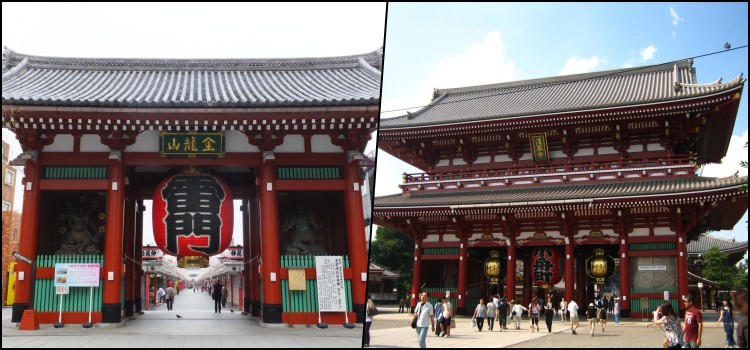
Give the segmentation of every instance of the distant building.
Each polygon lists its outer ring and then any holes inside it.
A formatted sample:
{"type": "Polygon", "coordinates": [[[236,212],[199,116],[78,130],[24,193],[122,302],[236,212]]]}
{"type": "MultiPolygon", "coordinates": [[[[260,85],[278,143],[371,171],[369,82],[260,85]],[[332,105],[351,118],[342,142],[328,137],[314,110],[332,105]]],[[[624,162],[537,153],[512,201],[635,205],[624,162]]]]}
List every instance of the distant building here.
{"type": "Polygon", "coordinates": [[[3,305],[6,305],[7,292],[9,287],[8,280],[8,268],[12,259],[11,254],[18,249],[18,238],[21,214],[13,211],[14,206],[15,184],[17,170],[9,164],[10,146],[4,140],[2,143],[2,172],[3,176],[2,195],[2,269],[3,273],[2,282],[2,295],[3,305]]]}

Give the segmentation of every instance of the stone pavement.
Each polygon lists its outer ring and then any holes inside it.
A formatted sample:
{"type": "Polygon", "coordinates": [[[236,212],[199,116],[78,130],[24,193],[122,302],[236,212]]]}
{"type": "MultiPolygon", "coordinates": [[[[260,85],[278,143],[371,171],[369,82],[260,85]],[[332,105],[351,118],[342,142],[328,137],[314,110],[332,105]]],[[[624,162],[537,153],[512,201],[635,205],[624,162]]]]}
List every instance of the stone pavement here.
{"type": "Polygon", "coordinates": [[[148,311],[132,320],[123,321],[124,326],[117,328],[97,326],[91,329],[84,329],[78,324],[69,324],[57,330],[50,325],[41,325],[41,330],[31,331],[19,331],[10,320],[12,310],[8,306],[2,309],[3,326],[2,331],[2,347],[58,347],[62,348],[117,347],[145,348],[154,347],[204,347],[219,348],[232,347],[265,348],[288,347],[357,348],[361,347],[362,327],[358,324],[356,329],[346,329],[339,325],[330,325],[328,329],[317,329],[314,325],[308,328],[304,326],[262,328],[257,320],[241,315],[236,306],[231,307],[235,312],[229,312],[230,305],[220,313],[214,313],[213,302],[207,293],[195,293],[188,289],[176,296],[173,311],[166,311],[166,305],[150,306],[148,311]],[[182,319],[177,319],[176,314],[182,315],[182,319]]]}
{"type": "MultiPolygon", "coordinates": [[[[508,330],[500,333],[496,322],[494,332],[487,332],[487,321],[482,332],[470,327],[471,317],[458,317],[457,327],[453,329],[449,338],[439,338],[432,333],[428,334],[426,342],[428,348],[502,348],[506,347],[555,348],[567,347],[576,348],[661,348],[664,332],[653,326],[646,328],[647,323],[637,319],[622,319],[619,326],[614,325],[614,318],[610,318],[603,334],[598,326],[591,338],[587,321],[582,319],[576,335],[571,334],[568,323],[562,324],[558,315],[553,322],[552,333],[548,333],[544,319],[540,321],[540,332],[531,333],[529,320],[526,316],[521,324],[521,330],[508,330]]],[[[380,313],[375,318],[370,333],[371,338],[370,347],[418,347],[416,332],[410,327],[411,315],[397,312],[397,307],[389,306],[378,306],[380,313]]],[[[715,312],[707,311],[704,317],[704,330],[702,340],[705,347],[723,347],[725,338],[723,328],[716,325],[717,316],[715,312]]],[[[514,327],[509,323],[509,329],[514,327]]]]}

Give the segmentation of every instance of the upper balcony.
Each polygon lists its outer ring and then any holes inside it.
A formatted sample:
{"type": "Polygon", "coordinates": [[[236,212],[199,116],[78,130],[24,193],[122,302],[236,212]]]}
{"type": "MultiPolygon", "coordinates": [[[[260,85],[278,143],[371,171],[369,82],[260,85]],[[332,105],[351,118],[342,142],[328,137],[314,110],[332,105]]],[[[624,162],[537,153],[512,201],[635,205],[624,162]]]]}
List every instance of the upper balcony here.
{"type": "Polygon", "coordinates": [[[602,161],[561,165],[557,164],[553,165],[545,164],[521,167],[509,167],[487,170],[468,170],[456,172],[442,172],[403,174],[404,182],[400,186],[404,192],[419,190],[452,189],[492,186],[517,186],[539,184],[549,185],[554,184],[578,183],[580,181],[608,181],[649,177],[664,177],[671,176],[675,177],[694,176],[696,168],[694,163],[688,156],[669,158],[638,158],[625,161],[602,161]]]}

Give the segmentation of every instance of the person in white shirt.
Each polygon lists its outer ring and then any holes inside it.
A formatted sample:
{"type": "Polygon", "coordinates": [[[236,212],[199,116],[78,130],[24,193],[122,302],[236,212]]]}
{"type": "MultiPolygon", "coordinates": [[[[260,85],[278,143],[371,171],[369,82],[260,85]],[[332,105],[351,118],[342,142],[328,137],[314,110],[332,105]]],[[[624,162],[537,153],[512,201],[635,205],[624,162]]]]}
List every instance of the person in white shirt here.
{"type": "Polygon", "coordinates": [[[511,303],[513,305],[511,309],[511,317],[512,319],[515,323],[515,328],[516,330],[520,330],[520,326],[522,317],[522,313],[528,309],[519,303],[516,303],[515,300],[512,300],[511,303]]]}
{"type": "Polygon", "coordinates": [[[564,298],[563,297],[560,303],[560,307],[561,321],[563,324],[566,320],[567,307],[567,303],[564,298]]]}
{"type": "Polygon", "coordinates": [[[432,331],[434,332],[435,326],[434,310],[433,306],[428,300],[428,294],[424,291],[420,296],[420,303],[417,304],[415,311],[414,318],[417,320],[416,325],[416,329],[418,336],[418,341],[420,348],[426,348],[426,339],[428,328],[431,324],[432,331]]]}
{"type": "Polygon", "coordinates": [[[573,335],[577,334],[576,330],[578,327],[579,323],[578,310],[579,308],[575,300],[571,300],[568,304],[567,309],[570,313],[570,319],[571,325],[570,327],[573,335]]]}

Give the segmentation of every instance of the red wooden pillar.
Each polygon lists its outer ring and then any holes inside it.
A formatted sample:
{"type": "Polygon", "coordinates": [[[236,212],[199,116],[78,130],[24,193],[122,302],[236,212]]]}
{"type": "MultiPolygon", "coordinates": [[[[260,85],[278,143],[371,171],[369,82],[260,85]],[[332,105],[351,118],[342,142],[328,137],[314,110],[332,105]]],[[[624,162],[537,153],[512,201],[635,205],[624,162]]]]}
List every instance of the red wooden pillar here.
{"type": "MultiPolygon", "coordinates": [[[[419,301],[419,297],[421,282],[421,276],[422,244],[422,240],[415,237],[415,245],[413,269],[412,290],[411,306],[413,311],[419,301]]],[[[460,292],[460,286],[459,288],[459,294],[460,292]]]]}
{"type": "Polygon", "coordinates": [[[620,295],[621,317],[630,317],[630,269],[628,247],[628,232],[624,229],[622,212],[618,210],[618,215],[620,223],[620,230],[619,234],[620,244],[619,248],[620,268],[619,272],[620,276],[620,295]]]}
{"type": "MultiPolygon", "coordinates": [[[[133,258],[138,262],[134,269],[134,280],[133,289],[135,309],[135,313],[142,313],[143,297],[142,286],[144,275],[142,264],[143,248],[143,215],[145,211],[145,207],[141,198],[136,201],[136,207],[137,215],[136,213],[134,248],[133,258]]],[[[146,287],[146,296],[149,290],[146,287]]]]}
{"type": "Polygon", "coordinates": [[[282,315],[280,271],[280,256],[278,232],[278,216],[277,197],[275,179],[275,162],[271,159],[266,159],[260,167],[259,193],[261,216],[261,234],[263,247],[261,251],[263,275],[263,323],[282,323],[282,315]]]}
{"type": "Polygon", "coordinates": [[[352,159],[344,167],[343,171],[345,187],[345,209],[346,215],[348,252],[350,267],[353,273],[351,282],[352,288],[352,301],[357,323],[364,323],[365,319],[365,295],[367,287],[368,257],[367,247],[364,226],[365,227],[362,200],[360,168],[358,160],[352,159]]]}
{"type": "Polygon", "coordinates": [[[524,254],[524,264],[523,287],[523,291],[522,295],[523,305],[527,307],[531,303],[532,287],[532,276],[531,263],[528,254],[524,254]]]}
{"type": "MultiPolygon", "coordinates": [[[[687,250],[686,248],[687,240],[682,221],[683,216],[681,208],[677,207],[677,249],[678,253],[677,258],[677,273],[678,295],[683,298],[689,294],[687,267],[687,250]]],[[[681,311],[685,308],[684,303],[679,302],[681,311]]]]}
{"type": "Polygon", "coordinates": [[[574,287],[575,281],[574,276],[574,254],[573,243],[571,238],[566,237],[565,250],[564,276],[565,278],[565,298],[566,302],[570,302],[574,296],[574,287]]]}
{"type": "Polygon", "coordinates": [[[121,159],[122,155],[121,151],[112,151],[109,157],[109,186],[107,196],[104,269],[103,282],[102,323],[121,323],[121,304],[123,233],[123,207],[125,188],[123,178],[123,169],[121,159]]]}
{"type": "Polygon", "coordinates": [[[134,316],[134,289],[135,267],[140,268],[140,266],[135,264],[136,257],[134,256],[135,248],[135,228],[136,204],[134,198],[130,197],[125,201],[124,236],[125,273],[125,294],[124,305],[126,312],[126,316],[130,317],[134,316]]]}
{"type": "Polygon", "coordinates": [[[250,267],[250,271],[246,272],[246,285],[248,289],[245,293],[249,293],[250,303],[245,306],[245,311],[250,312],[252,316],[257,317],[260,315],[261,306],[260,293],[261,278],[259,269],[260,265],[259,257],[261,253],[260,230],[260,219],[257,199],[252,199],[248,202],[249,220],[249,245],[250,253],[244,259],[251,259],[250,267]]]}
{"type": "Polygon", "coordinates": [[[148,309],[150,301],[150,273],[146,272],[145,277],[145,297],[146,299],[144,305],[145,303],[145,310],[148,311],[148,309]]]}
{"type": "MultiPolygon", "coordinates": [[[[40,174],[41,170],[37,162],[37,151],[26,151],[22,157],[27,158],[25,163],[23,185],[24,194],[23,209],[23,213],[21,221],[19,241],[19,253],[24,256],[36,262],[37,246],[38,216],[40,193],[39,187],[40,183],[40,174]]],[[[34,309],[33,305],[30,305],[32,292],[31,288],[34,277],[31,273],[31,266],[25,262],[19,261],[16,267],[17,279],[15,285],[15,297],[12,312],[11,322],[20,322],[25,309],[34,309]]]]}
{"type": "Polygon", "coordinates": [[[468,280],[468,256],[467,237],[462,232],[460,242],[459,258],[458,285],[458,306],[457,310],[459,315],[466,315],[466,304],[468,280]]]}
{"type": "Polygon", "coordinates": [[[515,299],[516,283],[516,274],[515,276],[516,266],[517,252],[515,240],[516,239],[512,238],[507,240],[508,246],[507,254],[506,275],[506,290],[505,294],[508,302],[515,299]]]}

